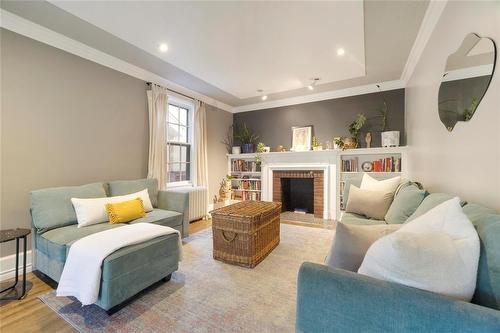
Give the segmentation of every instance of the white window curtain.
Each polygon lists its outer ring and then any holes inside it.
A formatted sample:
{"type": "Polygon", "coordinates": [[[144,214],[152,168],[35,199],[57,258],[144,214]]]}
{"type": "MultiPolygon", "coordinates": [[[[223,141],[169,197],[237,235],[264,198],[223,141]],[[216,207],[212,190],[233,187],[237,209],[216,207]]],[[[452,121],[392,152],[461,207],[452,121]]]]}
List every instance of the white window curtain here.
{"type": "Polygon", "coordinates": [[[194,128],[195,147],[196,159],[196,175],[195,179],[194,184],[198,186],[204,186],[208,188],[208,179],[207,146],[207,140],[206,117],[206,110],[205,103],[199,101],[195,101],[194,128]]]}
{"type": "Polygon", "coordinates": [[[155,178],[158,180],[160,191],[166,188],[167,178],[166,180],[167,170],[168,153],[165,148],[167,135],[167,128],[166,123],[168,112],[168,97],[166,88],[151,83],[151,89],[147,91],[149,118],[149,145],[148,178],[155,178]]]}

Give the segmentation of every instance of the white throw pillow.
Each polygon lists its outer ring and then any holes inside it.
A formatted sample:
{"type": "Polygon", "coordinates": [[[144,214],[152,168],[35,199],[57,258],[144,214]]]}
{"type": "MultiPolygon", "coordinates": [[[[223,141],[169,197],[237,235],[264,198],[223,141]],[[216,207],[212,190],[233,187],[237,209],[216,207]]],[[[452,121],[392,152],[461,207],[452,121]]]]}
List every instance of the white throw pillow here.
{"type": "Polygon", "coordinates": [[[388,179],[382,180],[378,180],[372,177],[368,174],[364,172],[360,188],[366,190],[385,192],[385,193],[390,192],[394,193],[401,182],[401,177],[399,176],[388,179]]]}
{"type": "Polygon", "coordinates": [[[77,217],[78,228],[108,221],[108,215],[106,209],[106,204],[110,203],[114,203],[141,198],[143,202],[145,212],[151,212],[153,209],[147,188],[143,190],[135,193],[119,196],[99,198],[79,199],[81,198],[71,198],[77,217]]]}
{"type": "Polygon", "coordinates": [[[421,289],[430,291],[465,301],[471,301],[476,285],[476,280],[480,249],[479,238],[475,229],[461,208],[459,198],[454,198],[437,206],[421,216],[402,226],[399,230],[376,241],[368,250],[358,273],[380,279],[394,282],[421,289]]]}

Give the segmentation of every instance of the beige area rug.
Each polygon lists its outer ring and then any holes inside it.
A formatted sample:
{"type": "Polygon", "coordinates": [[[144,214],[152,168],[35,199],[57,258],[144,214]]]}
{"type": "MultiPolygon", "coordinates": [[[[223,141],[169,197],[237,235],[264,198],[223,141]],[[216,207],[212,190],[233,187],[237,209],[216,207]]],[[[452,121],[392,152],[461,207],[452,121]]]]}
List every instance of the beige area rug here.
{"type": "Polygon", "coordinates": [[[252,270],[219,262],[212,258],[212,236],[211,229],[206,229],[187,238],[184,245],[184,259],[178,271],[174,273],[169,283],[159,283],[143,292],[125,307],[111,316],[96,306],[81,307],[80,303],[73,298],[57,297],[53,292],[41,297],[44,302],[80,332],[272,332],[295,332],[295,322],[297,275],[300,265],[305,261],[321,263],[326,255],[334,234],[333,230],[281,224],[281,242],[267,258],[252,270]]]}

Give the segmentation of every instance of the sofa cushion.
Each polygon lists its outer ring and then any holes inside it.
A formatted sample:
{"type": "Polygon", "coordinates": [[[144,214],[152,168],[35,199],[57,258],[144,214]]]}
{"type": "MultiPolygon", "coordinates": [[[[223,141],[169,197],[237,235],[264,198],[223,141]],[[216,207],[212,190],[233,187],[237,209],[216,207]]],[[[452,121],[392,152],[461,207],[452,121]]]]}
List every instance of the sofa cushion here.
{"type": "Polygon", "coordinates": [[[335,229],[335,236],[330,251],[325,260],[325,264],[331,267],[347,270],[353,272],[357,272],[363,260],[365,255],[369,248],[376,240],[397,230],[402,226],[398,224],[388,225],[383,224],[377,225],[350,225],[342,223],[338,223],[335,229]]]}
{"type": "Polygon", "coordinates": [[[384,218],[392,202],[394,196],[394,192],[387,192],[367,190],[361,189],[351,184],[350,189],[350,195],[346,207],[346,212],[361,214],[371,218],[380,220],[384,218]]]}
{"type": "Polygon", "coordinates": [[[34,226],[39,233],[52,229],[76,223],[77,220],[74,208],[71,202],[71,198],[97,198],[106,196],[105,190],[102,183],[95,183],[79,186],[61,187],[38,190],[31,192],[31,212],[34,226]]]}
{"type": "Polygon", "coordinates": [[[183,222],[183,214],[177,212],[160,209],[155,209],[148,213],[147,213],[145,217],[137,219],[133,221],[129,222],[130,224],[147,222],[148,223],[153,223],[165,226],[172,227],[181,226],[183,222]]]}
{"type": "Polygon", "coordinates": [[[424,214],[433,208],[446,201],[450,200],[455,197],[451,195],[446,193],[431,193],[425,198],[412,215],[408,218],[406,222],[409,222],[420,216],[424,214]]]}
{"type": "Polygon", "coordinates": [[[473,203],[467,203],[463,208],[464,212],[474,225],[488,215],[492,214],[496,214],[496,210],[489,208],[473,203]]]}
{"type": "MultiPolygon", "coordinates": [[[[480,217],[470,219],[475,226],[480,238],[480,255],[476,287],[472,302],[477,304],[495,309],[500,310],[500,220],[500,214],[491,214],[480,217]]],[[[470,211],[473,207],[469,207],[468,212],[470,217],[472,215],[470,211]]],[[[465,207],[470,205],[464,206],[464,212],[466,212],[465,207]]],[[[477,210],[480,206],[476,205],[477,210]]],[[[489,210],[487,209],[483,207],[484,210],[489,210]]]]}
{"type": "Polygon", "coordinates": [[[122,226],[120,225],[114,225],[107,223],[98,224],[87,226],[79,229],[76,224],[71,225],[50,230],[40,235],[36,235],[37,249],[38,250],[44,253],[51,258],[63,262],[65,262],[69,248],[73,243],[81,238],[98,232],[122,226]]]}
{"type": "Polygon", "coordinates": [[[341,222],[345,224],[364,225],[371,225],[386,224],[386,222],[382,220],[371,219],[367,218],[364,216],[352,213],[344,213],[341,218],[341,222]]]}
{"type": "Polygon", "coordinates": [[[158,189],[158,183],[157,179],[139,179],[137,180],[133,180],[113,181],[108,183],[109,188],[110,196],[119,196],[129,194],[140,191],[147,188],[153,207],[157,207],[158,189]]]}
{"type": "Polygon", "coordinates": [[[415,211],[423,201],[426,193],[424,190],[420,190],[417,186],[413,185],[409,185],[402,188],[395,197],[385,216],[385,221],[389,224],[401,224],[405,222],[415,211]]]}

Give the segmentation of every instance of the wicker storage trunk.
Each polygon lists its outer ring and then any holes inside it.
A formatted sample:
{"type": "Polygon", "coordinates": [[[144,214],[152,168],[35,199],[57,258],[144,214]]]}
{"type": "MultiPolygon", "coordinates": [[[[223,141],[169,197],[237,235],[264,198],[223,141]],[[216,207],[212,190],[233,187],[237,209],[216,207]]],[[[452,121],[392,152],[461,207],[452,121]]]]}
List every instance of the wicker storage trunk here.
{"type": "Polygon", "coordinates": [[[213,258],[219,260],[233,264],[251,268],[255,267],[259,263],[279,244],[280,238],[280,221],[281,203],[257,201],[245,201],[228,206],[212,211],[213,251],[213,258]]]}

